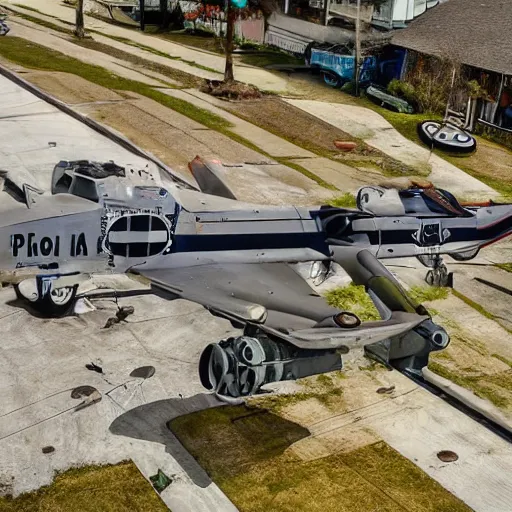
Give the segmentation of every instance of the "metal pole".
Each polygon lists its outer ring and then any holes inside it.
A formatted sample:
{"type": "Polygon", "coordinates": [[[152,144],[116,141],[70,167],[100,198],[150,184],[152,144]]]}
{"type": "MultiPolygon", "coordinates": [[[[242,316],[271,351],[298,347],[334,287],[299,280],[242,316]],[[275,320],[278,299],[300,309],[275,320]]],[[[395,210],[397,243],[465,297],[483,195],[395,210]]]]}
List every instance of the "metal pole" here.
{"type": "Polygon", "coordinates": [[[140,0],[140,27],[142,32],[144,32],[145,26],[145,0],[140,0]]]}
{"type": "Polygon", "coordinates": [[[357,9],[355,31],[355,74],[354,78],[355,84],[355,96],[358,97],[360,92],[359,89],[360,60],[361,54],[360,28],[360,16],[361,0],[357,0],[357,9]]]}
{"type": "MultiPolygon", "coordinates": [[[[325,10],[324,15],[324,26],[326,26],[328,25],[328,21],[329,19],[328,14],[330,6],[330,0],[325,0],[324,5],[325,10]]],[[[289,1],[287,0],[286,0],[287,2],[289,1]]]]}

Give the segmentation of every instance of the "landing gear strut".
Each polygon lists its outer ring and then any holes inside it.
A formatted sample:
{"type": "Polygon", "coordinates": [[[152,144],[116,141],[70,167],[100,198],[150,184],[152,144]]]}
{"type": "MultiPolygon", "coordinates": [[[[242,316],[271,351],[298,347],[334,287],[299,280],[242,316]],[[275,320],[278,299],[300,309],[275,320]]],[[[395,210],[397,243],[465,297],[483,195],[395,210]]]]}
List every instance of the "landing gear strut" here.
{"type": "Polygon", "coordinates": [[[432,259],[431,265],[432,267],[427,273],[425,279],[426,283],[431,286],[438,287],[453,287],[453,273],[449,273],[447,268],[440,256],[437,256],[432,259]]]}

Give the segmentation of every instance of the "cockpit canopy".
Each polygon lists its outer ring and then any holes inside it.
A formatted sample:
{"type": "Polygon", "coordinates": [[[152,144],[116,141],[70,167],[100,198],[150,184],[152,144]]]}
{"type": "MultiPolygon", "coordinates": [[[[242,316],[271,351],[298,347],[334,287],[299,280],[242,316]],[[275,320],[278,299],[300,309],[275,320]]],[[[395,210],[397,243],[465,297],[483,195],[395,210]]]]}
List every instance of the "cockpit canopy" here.
{"type": "Polygon", "coordinates": [[[433,188],[414,188],[403,190],[373,186],[366,186],[359,190],[357,196],[357,206],[361,211],[377,216],[396,216],[411,215],[421,217],[441,216],[460,217],[472,217],[472,213],[461,206],[453,195],[445,190],[433,188]]]}
{"type": "Polygon", "coordinates": [[[124,178],[126,176],[124,168],[119,166],[112,162],[102,163],[92,162],[84,160],[70,162],[66,161],[61,161],[55,166],[52,177],[52,186],[51,190],[52,194],[67,193],[90,200],[95,202],[99,202],[98,186],[103,180],[111,176],[124,178]]]}

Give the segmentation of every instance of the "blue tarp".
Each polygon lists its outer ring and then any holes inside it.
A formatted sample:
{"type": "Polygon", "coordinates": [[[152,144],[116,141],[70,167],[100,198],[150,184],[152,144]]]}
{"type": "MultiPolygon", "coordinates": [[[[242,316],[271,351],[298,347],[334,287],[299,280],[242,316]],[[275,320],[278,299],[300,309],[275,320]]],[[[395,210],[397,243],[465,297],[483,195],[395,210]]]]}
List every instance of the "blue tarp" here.
{"type": "MultiPolygon", "coordinates": [[[[312,49],[310,65],[318,67],[322,70],[334,73],[345,80],[352,80],[354,76],[354,72],[355,60],[354,56],[338,54],[322,50],[312,49]]],[[[370,81],[373,77],[377,68],[377,59],[373,56],[363,58],[360,74],[360,81],[370,81]]]]}

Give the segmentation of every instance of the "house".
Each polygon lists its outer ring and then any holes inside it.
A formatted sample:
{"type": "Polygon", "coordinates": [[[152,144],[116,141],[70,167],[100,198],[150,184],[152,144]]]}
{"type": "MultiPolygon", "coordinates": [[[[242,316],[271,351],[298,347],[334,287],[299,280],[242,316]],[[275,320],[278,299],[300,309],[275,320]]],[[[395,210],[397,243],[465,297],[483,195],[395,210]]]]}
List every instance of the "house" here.
{"type": "MultiPolygon", "coordinates": [[[[265,39],[266,43],[298,54],[303,53],[310,41],[333,43],[344,43],[353,39],[354,35],[354,23],[357,16],[357,0],[278,0],[279,11],[272,14],[267,21],[267,29],[265,39]]],[[[365,33],[366,39],[377,38],[382,38],[382,32],[404,27],[412,20],[446,0],[362,0],[360,11],[360,18],[366,28],[365,33]]]]}
{"type": "Polygon", "coordinates": [[[486,93],[484,98],[480,98],[474,108],[474,119],[470,128],[475,128],[477,124],[512,132],[512,118],[508,118],[507,111],[512,115],[512,86],[512,0],[450,0],[426,13],[411,23],[408,27],[393,34],[392,43],[407,50],[409,57],[414,54],[429,55],[447,59],[464,64],[469,79],[475,79],[486,93]]]}

